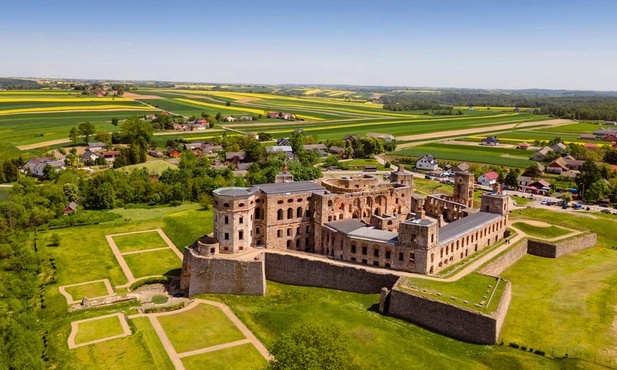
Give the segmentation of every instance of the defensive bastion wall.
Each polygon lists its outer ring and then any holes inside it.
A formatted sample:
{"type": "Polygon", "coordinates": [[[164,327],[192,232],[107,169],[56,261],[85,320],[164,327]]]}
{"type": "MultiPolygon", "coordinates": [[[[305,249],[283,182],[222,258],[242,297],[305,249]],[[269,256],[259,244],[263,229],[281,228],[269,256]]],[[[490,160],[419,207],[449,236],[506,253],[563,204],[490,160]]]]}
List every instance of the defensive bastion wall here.
{"type": "Polygon", "coordinates": [[[396,283],[389,295],[389,302],[384,304],[384,300],[388,299],[383,293],[379,307],[385,307],[387,314],[409,321],[418,325],[456,339],[477,344],[493,344],[497,343],[499,333],[504,322],[511,298],[511,283],[507,281],[500,282],[507,284],[496,310],[488,314],[458,306],[401,290],[396,283]]]}
{"type": "Polygon", "coordinates": [[[391,288],[400,277],[390,273],[386,270],[382,271],[377,270],[371,271],[350,264],[348,265],[334,264],[327,260],[310,259],[299,255],[292,255],[267,252],[265,258],[265,274],[267,279],[281,283],[294,285],[322,287],[361,293],[380,293],[382,287],[391,288]]]}
{"type": "Polygon", "coordinates": [[[181,281],[181,288],[188,291],[189,296],[206,293],[217,294],[260,295],[265,295],[266,289],[266,281],[264,271],[264,263],[263,252],[255,260],[243,260],[226,257],[203,257],[199,255],[191,248],[185,248],[181,281]]]}
{"type": "Polygon", "coordinates": [[[597,243],[597,236],[594,232],[570,239],[554,242],[549,242],[532,239],[523,239],[504,253],[500,255],[487,264],[477,272],[492,276],[498,276],[515,263],[526,254],[534,255],[547,258],[556,258],[595,246],[597,243]]]}
{"type": "Polygon", "coordinates": [[[590,234],[586,234],[582,236],[554,243],[530,239],[528,242],[528,253],[534,255],[550,258],[555,258],[582,250],[597,245],[597,236],[594,232],[590,234]]]}

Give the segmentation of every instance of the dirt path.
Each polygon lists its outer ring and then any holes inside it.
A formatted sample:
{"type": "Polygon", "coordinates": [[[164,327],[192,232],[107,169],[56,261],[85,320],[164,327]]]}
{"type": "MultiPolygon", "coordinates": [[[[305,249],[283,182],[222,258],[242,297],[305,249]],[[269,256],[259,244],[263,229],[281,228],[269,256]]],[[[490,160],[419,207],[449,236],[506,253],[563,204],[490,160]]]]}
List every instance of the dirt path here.
{"type": "Polygon", "coordinates": [[[136,93],[129,92],[125,92],[122,96],[122,97],[136,100],[143,99],[157,100],[164,99],[163,97],[155,95],[144,95],[136,93]]]}
{"type": "Polygon", "coordinates": [[[129,319],[140,317],[148,317],[164,348],[170,358],[176,369],[184,369],[181,359],[186,357],[219,350],[249,343],[253,345],[264,358],[268,361],[273,358],[265,347],[255,336],[237,317],[228,306],[222,303],[218,302],[201,299],[196,299],[182,309],[163,313],[149,314],[139,314],[128,316],[129,319]],[[194,308],[200,304],[206,304],[215,306],[221,310],[234,324],[242,333],[245,337],[245,339],[181,353],[177,353],[159,321],[156,317],[178,314],[194,308]]]}
{"type": "Polygon", "coordinates": [[[402,136],[396,137],[396,141],[419,140],[428,140],[423,142],[417,142],[400,144],[397,146],[397,150],[422,144],[429,142],[436,141],[441,138],[467,136],[471,134],[480,134],[492,133],[500,131],[507,131],[516,128],[521,128],[533,126],[557,126],[571,123],[574,121],[563,119],[554,119],[554,120],[527,122],[521,123],[513,123],[487,127],[488,126],[459,130],[454,130],[439,132],[435,132],[423,134],[402,136]]]}
{"type": "Polygon", "coordinates": [[[127,321],[122,313],[117,313],[81,320],[71,322],[71,332],[68,339],[68,349],[74,349],[79,347],[98,343],[131,335],[132,333],[127,321]],[[75,342],[75,338],[77,334],[78,330],[78,325],[85,322],[92,321],[109,317],[114,317],[112,316],[117,316],[121,325],[123,329],[123,333],[121,334],[96,340],[88,342],[77,344],[75,342]]]}
{"type": "Polygon", "coordinates": [[[178,257],[182,262],[183,258],[183,255],[166,235],[161,228],[149,230],[137,231],[126,233],[106,235],[106,239],[113,253],[128,281],[125,285],[116,286],[116,288],[124,288],[128,287],[137,280],[148,278],[149,277],[140,277],[139,279],[135,278],[123,256],[128,254],[145,253],[152,251],[167,249],[171,249],[178,257]],[[136,251],[120,252],[113,238],[115,236],[144,233],[148,232],[157,232],[162,239],[167,243],[167,247],[152,249],[148,249],[136,251]]]}

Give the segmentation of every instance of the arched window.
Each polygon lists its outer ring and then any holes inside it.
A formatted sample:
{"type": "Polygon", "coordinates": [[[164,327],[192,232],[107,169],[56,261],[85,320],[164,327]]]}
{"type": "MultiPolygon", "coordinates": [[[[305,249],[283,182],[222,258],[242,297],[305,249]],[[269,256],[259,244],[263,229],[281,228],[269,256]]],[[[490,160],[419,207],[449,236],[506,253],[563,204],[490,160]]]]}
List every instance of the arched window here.
{"type": "Polygon", "coordinates": [[[283,220],[283,210],[281,209],[280,208],[277,212],[277,220],[283,220]]]}
{"type": "Polygon", "coordinates": [[[302,207],[297,207],[296,217],[298,218],[302,218],[303,216],[303,211],[302,207]]]}
{"type": "Polygon", "coordinates": [[[293,218],[293,210],[292,208],[288,208],[287,213],[287,218],[289,219],[293,218]]]}

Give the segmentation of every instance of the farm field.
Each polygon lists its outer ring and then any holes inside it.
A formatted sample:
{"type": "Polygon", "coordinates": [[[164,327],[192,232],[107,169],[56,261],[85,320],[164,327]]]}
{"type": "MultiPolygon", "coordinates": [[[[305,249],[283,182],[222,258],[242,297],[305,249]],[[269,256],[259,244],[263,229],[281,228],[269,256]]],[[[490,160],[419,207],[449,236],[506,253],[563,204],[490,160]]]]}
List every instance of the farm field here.
{"type": "Polygon", "coordinates": [[[529,151],[523,151],[515,149],[507,149],[499,147],[493,147],[449,144],[437,143],[430,143],[417,146],[411,148],[398,151],[391,153],[394,155],[420,157],[429,154],[440,160],[447,160],[455,162],[466,162],[481,163],[514,167],[525,168],[534,163],[529,158],[533,152],[529,151]]]}
{"type": "MultiPolygon", "coordinates": [[[[0,129],[3,139],[0,145],[0,159],[12,158],[24,153],[26,157],[36,155],[36,149],[29,152],[20,151],[20,147],[34,148],[41,146],[56,148],[67,143],[69,130],[85,120],[95,124],[97,131],[118,132],[121,126],[111,126],[111,118],[115,117],[121,120],[131,116],[167,111],[187,117],[204,113],[214,116],[218,113],[224,115],[247,115],[256,116],[261,114],[264,118],[252,122],[232,123],[221,122],[220,125],[244,132],[267,132],[278,138],[287,136],[294,128],[302,128],[308,135],[315,135],[320,139],[338,139],[351,132],[358,134],[369,132],[387,133],[413,140],[413,135],[455,130],[473,127],[489,127],[500,124],[539,121],[549,117],[513,112],[507,108],[490,110],[477,109],[473,111],[461,110],[462,116],[432,116],[426,111],[395,112],[384,110],[381,104],[368,103],[362,100],[345,100],[346,91],[326,91],[322,93],[315,89],[301,90],[310,93],[297,96],[287,96],[270,93],[166,89],[144,89],[126,95],[135,97],[97,97],[79,95],[74,92],[43,90],[23,91],[2,91],[0,95],[0,129]],[[265,118],[265,113],[271,111],[292,113],[305,121],[294,122],[265,118]]],[[[197,132],[160,132],[161,136],[155,136],[156,145],[164,146],[168,139],[183,138],[206,140],[221,135],[222,130],[197,132]]]]}

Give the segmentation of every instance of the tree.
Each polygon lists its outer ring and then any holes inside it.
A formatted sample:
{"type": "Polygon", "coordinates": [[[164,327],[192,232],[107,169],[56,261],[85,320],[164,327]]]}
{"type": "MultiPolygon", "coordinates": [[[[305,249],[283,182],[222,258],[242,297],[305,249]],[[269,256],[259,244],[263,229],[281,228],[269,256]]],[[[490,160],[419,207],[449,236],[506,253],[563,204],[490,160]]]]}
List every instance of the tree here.
{"type": "Polygon", "coordinates": [[[300,131],[296,130],[291,133],[291,135],[289,141],[291,147],[293,151],[298,156],[303,149],[304,141],[304,135],[305,137],[304,131],[300,131]]]}
{"type": "Polygon", "coordinates": [[[72,183],[65,183],[63,186],[63,191],[69,202],[72,202],[77,200],[78,196],[78,187],[76,184],[72,183]]]}
{"type": "Polygon", "coordinates": [[[117,117],[113,117],[111,120],[112,125],[117,126],[118,126],[119,121],[117,117]]]}
{"type": "Polygon", "coordinates": [[[79,139],[79,133],[77,128],[76,127],[72,127],[69,133],[69,137],[75,146],[76,145],[79,139]]]}
{"type": "Polygon", "coordinates": [[[125,88],[123,87],[119,87],[116,93],[117,96],[123,96],[124,92],[125,92],[125,88]]]}
{"type": "Polygon", "coordinates": [[[571,202],[573,198],[571,193],[569,192],[565,192],[561,194],[561,199],[567,204],[571,202]]]}
{"type": "Polygon", "coordinates": [[[121,127],[121,132],[125,137],[126,143],[132,143],[136,141],[140,138],[144,139],[146,143],[150,142],[154,131],[152,125],[148,121],[142,120],[138,117],[134,116],[134,117],[127,118],[121,127]]]}
{"type": "Polygon", "coordinates": [[[89,141],[89,137],[95,133],[96,129],[94,124],[88,121],[84,122],[81,122],[78,126],[78,132],[83,136],[85,136],[85,141],[87,145],[89,141]]]}
{"type": "Polygon", "coordinates": [[[206,193],[200,193],[198,197],[198,201],[204,210],[208,210],[211,209],[213,203],[213,199],[211,195],[206,193]]]}
{"type": "Polygon", "coordinates": [[[284,334],[275,341],[271,353],[276,358],[270,361],[268,368],[274,370],[306,370],[329,369],[346,369],[350,368],[351,357],[346,346],[346,341],[338,328],[329,326],[324,326],[313,324],[304,324],[289,333],[284,334]]]}
{"type": "Polygon", "coordinates": [[[59,234],[55,233],[52,233],[50,236],[48,245],[51,246],[57,247],[59,246],[61,242],[61,238],[59,234]]]}
{"type": "Polygon", "coordinates": [[[518,178],[520,174],[520,173],[519,169],[515,168],[510,168],[507,173],[504,180],[504,183],[508,186],[515,188],[518,186],[518,178]]]}
{"type": "Polygon", "coordinates": [[[111,146],[112,142],[112,138],[111,133],[107,132],[99,132],[95,134],[95,140],[101,142],[105,143],[106,147],[108,148],[111,146]]]}
{"type": "Polygon", "coordinates": [[[527,167],[523,173],[524,176],[527,176],[532,178],[536,178],[541,177],[542,173],[538,165],[538,163],[535,163],[527,167]]]}
{"type": "Polygon", "coordinates": [[[584,200],[591,203],[595,203],[601,199],[605,198],[611,194],[611,190],[607,184],[606,184],[604,179],[600,179],[589,186],[585,191],[584,196],[584,200]]]}
{"type": "Polygon", "coordinates": [[[252,140],[245,146],[246,158],[246,162],[260,162],[264,158],[265,154],[265,148],[261,145],[259,141],[252,140]]]}
{"type": "Polygon", "coordinates": [[[259,141],[268,141],[272,140],[272,135],[269,133],[264,132],[260,132],[257,134],[259,138],[259,141]]]}
{"type": "Polygon", "coordinates": [[[580,192],[584,199],[586,200],[585,193],[589,188],[592,184],[602,179],[599,168],[592,159],[587,159],[583,164],[580,169],[580,173],[576,175],[575,181],[580,192]]]}

